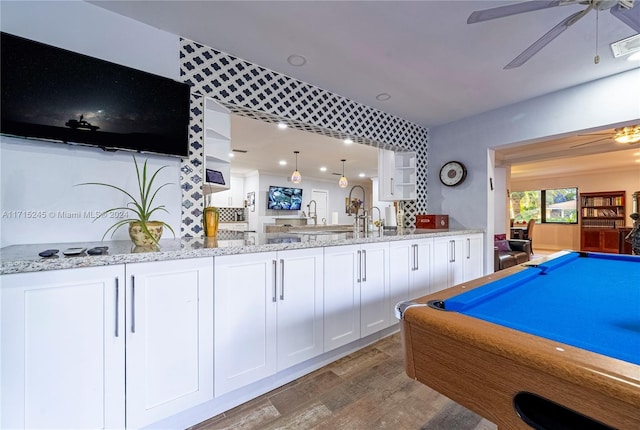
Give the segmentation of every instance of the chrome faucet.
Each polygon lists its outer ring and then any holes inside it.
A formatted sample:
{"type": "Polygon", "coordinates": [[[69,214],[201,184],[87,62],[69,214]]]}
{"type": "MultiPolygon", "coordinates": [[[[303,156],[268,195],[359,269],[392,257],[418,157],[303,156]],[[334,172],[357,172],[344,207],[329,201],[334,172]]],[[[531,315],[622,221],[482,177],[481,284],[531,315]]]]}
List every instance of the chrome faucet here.
{"type": "Polygon", "coordinates": [[[309,217],[313,218],[314,222],[314,225],[317,225],[317,202],[314,200],[310,200],[309,204],[307,206],[309,213],[309,217]],[[312,213],[310,206],[312,206],[311,205],[312,202],[314,204],[314,208],[312,213]]]}
{"type": "MultiPolygon", "coordinates": [[[[366,210],[364,210],[365,206],[366,197],[366,193],[363,187],[359,185],[354,185],[351,189],[348,196],[348,214],[351,215],[352,213],[352,194],[355,188],[360,188],[362,191],[362,204],[355,207],[355,231],[357,234],[360,230],[359,219],[359,211],[362,206],[363,210],[363,217],[367,216],[366,215],[366,210]]],[[[365,231],[366,233],[366,218],[365,221],[365,231]]]]}

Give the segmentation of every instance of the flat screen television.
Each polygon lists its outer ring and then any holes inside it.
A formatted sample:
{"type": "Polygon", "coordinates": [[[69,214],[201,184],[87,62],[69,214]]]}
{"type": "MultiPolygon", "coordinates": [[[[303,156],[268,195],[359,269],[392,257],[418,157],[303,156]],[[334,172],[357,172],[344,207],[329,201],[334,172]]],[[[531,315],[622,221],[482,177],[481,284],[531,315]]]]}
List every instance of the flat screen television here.
{"type": "Polygon", "coordinates": [[[190,89],[188,84],[12,35],[2,32],[0,36],[1,68],[1,110],[0,133],[12,136],[94,146],[109,150],[121,149],[186,157],[189,153],[188,136],[190,89]]]}
{"type": "Polygon", "coordinates": [[[302,205],[302,189],[296,188],[277,186],[270,186],[268,192],[268,209],[279,210],[300,210],[302,205]]]}

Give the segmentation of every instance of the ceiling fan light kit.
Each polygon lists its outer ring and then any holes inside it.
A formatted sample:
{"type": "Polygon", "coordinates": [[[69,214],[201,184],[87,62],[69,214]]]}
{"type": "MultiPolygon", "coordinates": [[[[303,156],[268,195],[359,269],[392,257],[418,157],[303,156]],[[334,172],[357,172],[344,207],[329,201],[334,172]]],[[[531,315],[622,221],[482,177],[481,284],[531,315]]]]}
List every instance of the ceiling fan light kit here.
{"type": "MultiPolygon", "coordinates": [[[[521,66],[572,25],[593,10],[599,11],[609,9],[614,16],[637,32],[640,32],[640,8],[635,0],[558,0],[554,1],[528,1],[472,12],[466,23],[471,24],[514,15],[560,6],[576,4],[586,5],[586,8],[567,17],[536,41],[508,64],[504,68],[509,69],[521,66]]],[[[596,64],[598,59],[596,54],[596,64]]]]}
{"type": "Polygon", "coordinates": [[[640,125],[636,125],[634,126],[629,126],[616,129],[616,133],[614,137],[614,140],[619,143],[628,144],[634,144],[640,142],[640,125]]]}

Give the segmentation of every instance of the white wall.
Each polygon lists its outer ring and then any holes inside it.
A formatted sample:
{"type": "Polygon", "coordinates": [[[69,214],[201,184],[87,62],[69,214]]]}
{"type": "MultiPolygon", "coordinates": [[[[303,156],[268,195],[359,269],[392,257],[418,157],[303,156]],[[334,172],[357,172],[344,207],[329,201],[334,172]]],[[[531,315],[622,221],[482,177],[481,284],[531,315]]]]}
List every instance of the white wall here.
{"type": "MultiPolygon", "coordinates": [[[[495,176],[487,160],[487,149],[520,142],[530,142],[579,130],[638,121],[640,116],[640,68],[630,71],[471,117],[452,123],[430,129],[428,160],[428,213],[450,214],[450,227],[475,227],[487,229],[487,238],[493,237],[495,209],[489,202],[490,187],[489,178],[495,176]],[[450,159],[463,162],[468,170],[467,180],[458,187],[444,187],[438,179],[439,168],[450,159]]],[[[492,240],[487,240],[486,255],[491,255],[493,244],[492,240]]]]}
{"type": "MultiPolygon", "coordinates": [[[[0,246],[33,243],[99,241],[110,222],[106,220],[93,223],[91,218],[66,218],[57,214],[98,211],[121,205],[123,201],[117,193],[96,187],[72,187],[77,183],[91,181],[104,181],[128,187],[136,180],[130,153],[106,153],[98,149],[2,137],[0,140],[0,194],[0,211],[3,215],[0,221],[0,246]],[[44,212],[53,215],[46,218],[26,218],[20,211],[44,212]]],[[[178,80],[179,76],[178,37],[87,3],[78,1],[22,2],[3,2],[0,24],[2,31],[178,80]]],[[[149,159],[150,167],[155,169],[163,165],[167,165],[158,181],[174,183],[158,194],[157,203],[166,205],[170,215],[162,215],[157,218],[169,223],[179,236],[181,213],[181,196],[179,184],[179,159],[156,156],[139,156],[139,160],[149,159]]],[[[113,238],[120,239],[128,237],[124,228],[113,238]]]]}
{"type": "MultiPolygon", "coordinates": [[[[293,184],[283,177],[260,172],[258,188],[256,190],[256,215],[249,214],[250,218],[257,216],[256,223],[256,232],[264,232],[264,224],[275,224],[275,218],[300,218],[303,211],[308,214],[307,205],[311,199],[312,190],[328,190],[328,203],[327,210],[329,217],[327,224],[331,224],[331,212],[338,212],[338,224],[353,224],[354,218],[346,214],[345,207],[345,200],[351,189],[356,183],[350,183],[348,188],[343,189],[338,186],[337,179],[332,182],[309,179],[305,179],[299,184],[293,184]],[[303,202],[301,211],[276,211],[267,209],[267,193],[270,185],[281,186],[291,186],[303,189],[303,202]]],[[[366,204],[368,208],[371,203],[371,181],[357,182],[366,190],[366,204]]],[[[362,191],[358,189],[353,192],[352,197],[362,198],[362,191]]],[[[245,192],[254,191],[247,186],[247,182],[245,179],[245,192]]],[[[318,223],[322,223],[319,218],[318,223]]]]}

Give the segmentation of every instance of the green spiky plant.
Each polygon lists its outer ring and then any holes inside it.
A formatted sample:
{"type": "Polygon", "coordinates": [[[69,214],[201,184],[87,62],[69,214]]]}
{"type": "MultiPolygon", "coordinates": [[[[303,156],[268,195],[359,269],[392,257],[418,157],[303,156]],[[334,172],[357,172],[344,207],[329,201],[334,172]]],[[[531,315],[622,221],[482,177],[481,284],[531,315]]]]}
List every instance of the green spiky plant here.
{"type": "Polygon", "coordinates": [[[147,222],[157,222],[168,228],[175,238],[175,233],[170,225],[162,221],[151,221],[151,215],[158,211],[163,211],[169,214],[164,205],[152,206],[154,200],[158,192],[166,186],[171,185],[171,183],[166,183],[152,190],[154,181],[159,172],[169,166],[163,166],[158,169],[148,179],[147,170],[147,159],[145,162],[141,171],[134,155],[133,157],[137,179],[139,196],[137,198],[127,191],[117,186],[104,183],[91,182],[78,184],[79,185],[96,185],[103,186],[115,189],[123,193],[131,199],[125,206],[113,208],[107,210],[94,219],[94,222],[98,219],[116,211],[129,211],[136,215],[135,217],[119,220],[106,230],[102,238],[102,241],[111,230],[111,238],[119,228],[132,222],[139,222],[146,236],[150,238],[158,246],[158,242],[149,231],[147,226],[147,222]]]}

